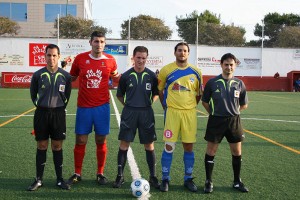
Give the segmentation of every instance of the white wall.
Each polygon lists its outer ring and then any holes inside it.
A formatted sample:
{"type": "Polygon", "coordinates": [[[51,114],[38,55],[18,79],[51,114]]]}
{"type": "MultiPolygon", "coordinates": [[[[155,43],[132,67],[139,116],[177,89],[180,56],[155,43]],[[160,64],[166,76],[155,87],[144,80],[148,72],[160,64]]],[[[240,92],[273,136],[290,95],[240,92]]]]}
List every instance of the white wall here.
{"type": "Polygon", "coordinates": [[[40,68],[41,67],[29,67],[29,43],[41,43],[57,43],[57,40],[51,39],[42,39],[20,38],[14,38],[16,39],[8,38],[0,38],[0,72],[33,72],[40,68]]]}
{"type": "Polygon", "coordinates": [[[300,49],[276,49],[268,48],[263,50],[263,57],[262,61],[263,65],[263,72],[264,76],[271,76],[278,72],[282,77],[286,77],[286,74],[291,71],[295,70],[300,71],[300,49]]]}
{"type": "MultiPolygon", "coordinates": [[[[237,57],[238,61],[238,65],[236,70],[235,75],[240,76],[261,76],[261,49],[257,48],[252,48],[230,47],[213,47],[200,46],[198,49],[198,57],[197,66],[201,69],[203,74],[210,75],[216,75],[221,73],[220,62],[221,56],[227,53],[232,53],[237,57]]],[[[194,53],[194,60],[197,60],[196,55],[194,53]]]]}
{"type": "MultiPolygon", "coordinates": [[[[288,49],[264,48],[263,50],[260,48],[222,47],[213,47],[190,45],[190,55],[189,62],[199,67],[202,71],[204,75],[217,75],[221,73],[219,62],[222,55],[229,52],[234,54],[240,62],[235,74],[239,76],[272,76],[278,71],[281,77],[286,77],[288,72],[295,70],[300,70],[300,49],[288,49]]],[[[0,72],[34,72],[42,66],[35,66],[31,64],[33,55],[32,51],[42,51],[38,48],[32,47],[32,43],[43,44],[47,44],[51,43],[58,44],[61,50],[61,60],[69,58],[71,62],[77,54],[91,49],[88,40],[76,39],[62,39],[58,41],[57,39],[21,38],[0,38],[0,72]]],[[[146,46],[149,50],[149,54],[147,63],[147,67],[154,71],[175,60],[174,53],[174,48],[178,41],[145,41],[131,40],[129,44],[127,40],[107,40],[107,44],[114,45],[118,44],[123,45],[127,45],[128,55],[114,55],[121,73],[130,68],[133,49],[139,45],[146,46]]],[[[71,63],[68,64],[67,71],[70,70],[71,63]]]]}

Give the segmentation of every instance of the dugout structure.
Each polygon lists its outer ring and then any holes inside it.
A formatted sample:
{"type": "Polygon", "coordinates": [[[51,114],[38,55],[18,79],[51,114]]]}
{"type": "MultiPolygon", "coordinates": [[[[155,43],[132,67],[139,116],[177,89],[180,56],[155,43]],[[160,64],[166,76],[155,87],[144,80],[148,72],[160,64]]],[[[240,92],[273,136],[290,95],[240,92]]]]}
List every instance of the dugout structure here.
{"type": "Polygon", "coordinates": [[[300,76],[300,71],[289,71],[291,72],[287,73],[287,77],[289,81],[289,91],[293,91],[294,89],[294,84],[295,80],[297,80],[300,76]]]}

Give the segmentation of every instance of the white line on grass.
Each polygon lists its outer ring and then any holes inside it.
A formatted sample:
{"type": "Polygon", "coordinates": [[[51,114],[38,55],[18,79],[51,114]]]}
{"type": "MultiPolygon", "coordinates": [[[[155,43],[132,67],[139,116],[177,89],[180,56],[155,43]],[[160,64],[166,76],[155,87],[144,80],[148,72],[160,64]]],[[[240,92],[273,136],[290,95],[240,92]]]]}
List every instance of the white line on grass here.
{"type": "MultiPolygon", "coordinates": [[[[140,178],[141,178],[141,173],[140,175],[139,169],[135,160],[131,147],[129,147],[127,155],[128,157],[128,163],[130,167],[131,173],[133,179],[140,178]]],[[[113,96],[111,91],[110,90],[110,94],[113,106],[116,114],[116,118],[118,123],[119,128],[120,127],[120,123],[121,119],[120,118],[120,114],[117,107],[113,96]]]]}
{"type": "MultiPolygon", "coordinates": [[[[141,178],[141,173],[140,175],[139,169],[135,160],[131,147],[129,147],[127,154],[127,158],[131,173],[133,180],[139,178],[141,178]]],[[[120,118],[120,114],[117,107],[113,96],[111,91],[110,90],[110,94],[113,106],[116,114],[116,118],[118,123],[119,128],[120,127],[120,123],[121,119],[120,118]]],[[[142,200],[147,200],[149,199],[151,195],[148,193],[147,195],[141,198],[137,198],[139,199],[142,200]]]]}
{"type": "MultiPolygon", "coordinates": [[[[240,118],[244,120],[249,120],[264,121],[277,122],[296,123],[300,123],[300,121],[296,121],[282,120],[270,119],[254,118],[240,118]]],[[[20,115],[2,115],[4,116],[0,116],[0,118],[9,118],[18,116],[20,115]]],[[[120,116],[119,112],[115,114],[111,114],[112,116],[116,115],[117,120],[119,120],[118,123],[121,123],[119,122],[120,120],[120,116]]],[[[196,117],[201,118],[207,118],[208,116],[199,115],[196,117]]],[[[33,115],[23,115],[20,117],[33,117],[33,115]]],[[[155,114],[155,116],[159,116],[162,117],[165,115],[161,114],[155,114]]],[[[66,115],[70,116],[74,116],[77,114],[66,114],[66,115]]]]}
{"type": "Polygon", "coordinates": [[[268,119],[253,118],[242,118],[240,119],[246,120],[250,120],[265,121],[280,122],[295,123],[300,123],[300,121],[294,121],[282,120],[268,119]]]}

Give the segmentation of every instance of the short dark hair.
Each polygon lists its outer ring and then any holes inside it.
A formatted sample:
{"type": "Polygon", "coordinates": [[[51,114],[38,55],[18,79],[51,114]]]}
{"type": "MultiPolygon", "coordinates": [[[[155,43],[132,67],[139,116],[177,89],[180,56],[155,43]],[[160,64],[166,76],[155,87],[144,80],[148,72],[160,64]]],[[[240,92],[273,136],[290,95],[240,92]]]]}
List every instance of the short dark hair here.
{"type": "Polygon", "coordinates": [[[136,49],[133,50],[133,56],[135,56],[137,52],[142,52],[143,54],[143,52],[147,53],[147,57],[148,55],[148,49],[146,47],[142,46],[138,46],[134,48],[136,49]]]}
{"type": "Polygon", "coordinates": [[[45,55],[47,53],[48,49],[57,49],[58,55],[60,55],[60,50],[58,46],[54,44],[50,44],[46,47],[45,51],[45,55]]]}
{"type": "Polygon", "coordinates": [[[225,61],[223,60],[231,59],[235,61],[235,63],[237,63],[237,59],[234,55],[230,53],[228,53],[224,54],[221,58],[221,64],[225,61]]]}
{"type": "Polygon", "coordinates": [[[67,62],[65,61],[61,61],[61,66],[62,68],[66,66],[67,64],[67,62]]]}
{"type": "Polygon", "coordinates": [[[94,31],[91,35],[91,42],[94,38],[95,37],[104,37],[105,39],[105,33],[98,31],[94,31]]]}
{"type": "Polygon", "coordinates": [[[190,48],[188,44],[189,43],[183,42],[178,43],[175,47],[174,50],[175,53],[177,50],[178,46],[185,45],[183,46],[187,46],[188,50],[188,52],[190,52],[190,48]]]}

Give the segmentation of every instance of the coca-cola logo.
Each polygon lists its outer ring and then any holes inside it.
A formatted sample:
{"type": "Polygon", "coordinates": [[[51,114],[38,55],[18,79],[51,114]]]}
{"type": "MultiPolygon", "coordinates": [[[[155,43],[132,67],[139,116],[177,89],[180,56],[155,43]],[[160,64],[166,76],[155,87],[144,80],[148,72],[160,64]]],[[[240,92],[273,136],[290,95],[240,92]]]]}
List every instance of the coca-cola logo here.
{"type": "Polygon", "coordinates": [[[5,77],[5,83],[30,83],[32,78],[32,75],[24,74],[6,74],[5,77]]]}
{"type": "Polygon", "coordinates": [[[12,82],[31,82],[31,80],[32,76],[27,75],[23,76],[19,76],[15,75],[12,77],[12,82]]]}

